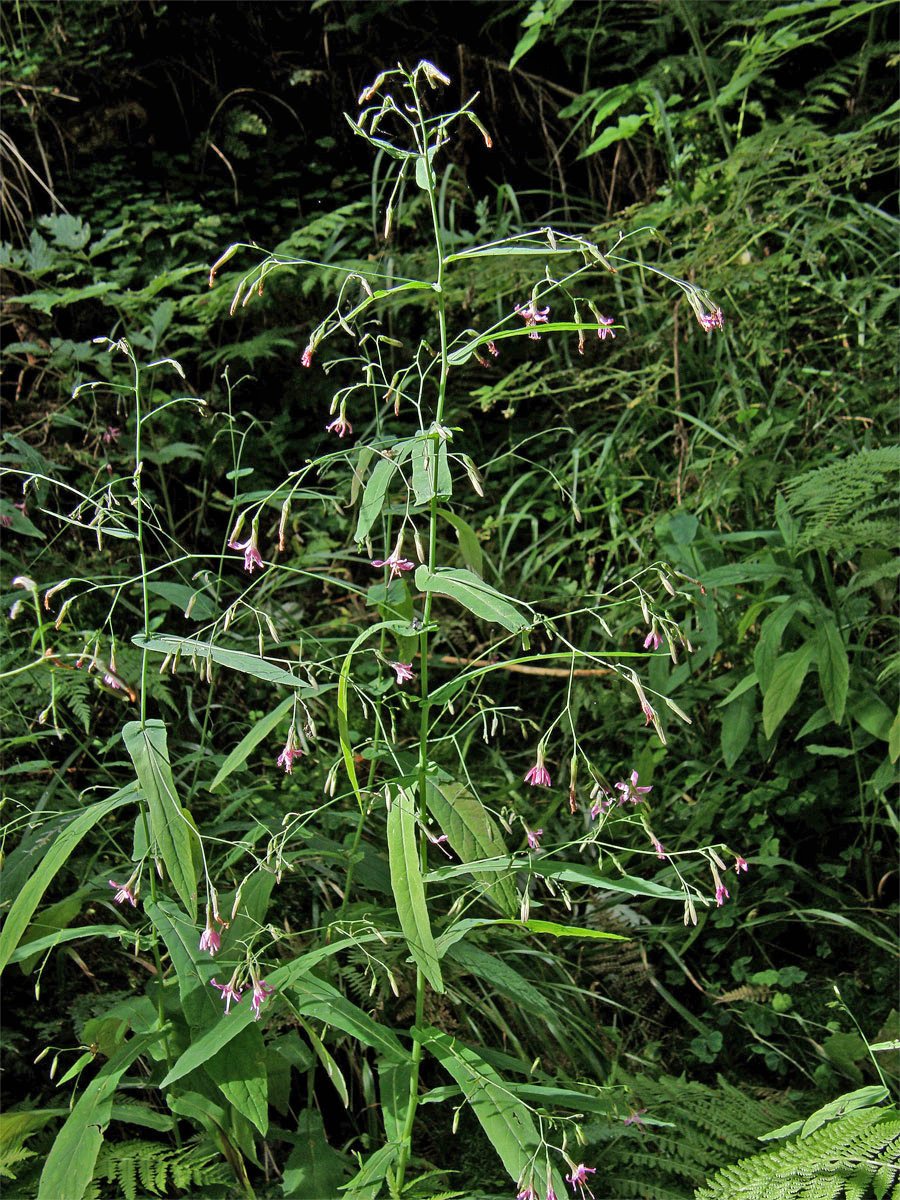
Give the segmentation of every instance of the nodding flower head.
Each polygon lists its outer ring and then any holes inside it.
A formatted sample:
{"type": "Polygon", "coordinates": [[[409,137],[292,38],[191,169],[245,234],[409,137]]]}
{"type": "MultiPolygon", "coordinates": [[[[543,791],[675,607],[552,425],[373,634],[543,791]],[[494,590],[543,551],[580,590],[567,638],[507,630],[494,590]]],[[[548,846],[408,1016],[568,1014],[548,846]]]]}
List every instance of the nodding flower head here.
{"type": "Polygon", "coordinates": [[[371,560],[371,564],[374,568],[389,567],[389,581],[398,576],[401,572],[413,569],[415,563],[402,557],[402,535],[390,556],[384,560],[371,560]]]}
{"type": "Polygon", "coordinates": [[[256,526],[254,525],[250,538],[245,543],[239,543],[234,540],[228,541],[228,548],[244,552],[244,569],[251,575],[256,567],[263,567],[263,561],[257,547],[257,539],[256,526]]]}
{"type": "Polygon", "coordinates": [[[277,765],[282,766],[286,774],[292,774],[293,761],[297,758],[303,756],[304,752],[296,743],[296,733],[293,723],[289,730],[285,746],[277,760],[277,765]]]}
{"type": "Polygon", "coordinates": [[[587,1168],[583,1163],[575,1167],[571,1175],[566,1174],[566,1180],[572,1184],[573,1192],[577,1189],[580,1193],[583,1200],[586,1193],[593,1198],[594,1194],[587,1186],[587,1178],[588,1174],[596,1173],[596,1169],[592,1168],[587,1168]]]}
{"type": "Polygon", "coordinates": [[[744,872],[748,872],[748,863],[741,855],[737,855],[735,859],[734,869],[736,873],[744,872]]]}
{"type": "Polygon", "coordinates": [[[652,629],[647,635],[643,643],[643,648],[648,649],[657,650],[660,644],[661,639],[656,629],[652,629]]]}
{"type": "Polygon", "coordinates": [[[717,308],[712,313],[698,313],[698,318],[699,322],[705,331],[709,332],[715,329],[722,329],[724,321],[722,308],[717,308]]]}
{"type": "Polygon", "coordinates": [[[229,1012],[232,1000],[239,1003],[243,988],[238,987],[236,982],[238,972],[237,968],[231,979],[225,984],[218,984],[214,977],[210,981],[211,985],[217,988],[222,994],[222,998],[225,1003],[225,1012],[227,1016],[229,1012]]]}
{"type": "Polygon", "coordinates": [[[630,777],[630,781],[626,782],[616,782],[615,787],[622,792],[618,802],[620,804],[629,801],[634,804],[640,803],[644,796],[652,790],[652,785],[644,786],[638,786],[638,782],[639,776],[637,771],[633,770],[630,777]]]}
{"type": "Polygon", "coordinates": [[[338,417],[325,427],[327,432],[331,432],[336,433],[339,438],[343,438],[347,434],[352,434],[353,428],[350,422],[346,419],[343,409],[338,417]]]}
{"type": "Polygon", "coordinates": [[[524,776],[524,781],[529,783],[532,786],[538,786],[551,787],[551,777],[544,764],[543,745],[544,744],[540,743],[537,750],[536,763],[524,776]]]}
{"type": "Polygon", "coordinates": [[[112,880],[108,881],[109,885],[117,890],[113,899],[115,903],[121,904],[127,901],[132,907],[136,907],[136,901],[133,889],[135,882],[135,878],[133,877],[125,884],[119,884],[112,880]]]}
{"type": "Polygon", "coordinates": [[[608,336],[615,339],[616,335],[612,328],[614,319],[604,317],[599,314],[598,321],[598,337],[602,342],[608,336]]]}
{"type": "Polygon", "coordinates": [[[401,685],[407,681],[415,680],[415,674],[412,669],[411,664],[407,664],[400,662],[393,662],[389,664],[395,673],[397,685],[401,685]]]}
{"type": "Polygon", "coordinates": [[[527,841],[529,849],[535,850],[540,849],[540,838],[543,834],[543,829],[539,829],[535,831],[526,830],[527,841]]]}
{"type": "MultiPolygon", "coordinates": [[[[515,310],[524,320],[527,327],[533,327],[540,323],[546,323],[550,311],[549,307],[541,309],[537,308],[533,299],[527,305],[521,306],[517,303],[515,306],[515,310]]],[[[539,340],[539,335],[536,329],[532,329],[528,336],[533,340],[539,340]]]]}

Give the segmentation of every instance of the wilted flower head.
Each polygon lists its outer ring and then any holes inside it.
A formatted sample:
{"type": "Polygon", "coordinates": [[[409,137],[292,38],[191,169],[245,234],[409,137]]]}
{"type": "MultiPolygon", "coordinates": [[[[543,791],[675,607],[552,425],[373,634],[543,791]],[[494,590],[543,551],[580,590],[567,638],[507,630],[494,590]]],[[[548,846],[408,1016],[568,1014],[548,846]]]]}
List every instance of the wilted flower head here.
{"type": "Polygon", "coordinates": [[[748,863],[741,855],[737,855],[735,859],[734,869],[736,873],[744,872],[748,872],[748,863]]]}
{"type": "Polygon", "coordinates": [[[713,313],[698,313],[698,320],[705,331],[711,331],[714,329],[722,329],[724,320],[722,309],[717,307],[713,313]]]}

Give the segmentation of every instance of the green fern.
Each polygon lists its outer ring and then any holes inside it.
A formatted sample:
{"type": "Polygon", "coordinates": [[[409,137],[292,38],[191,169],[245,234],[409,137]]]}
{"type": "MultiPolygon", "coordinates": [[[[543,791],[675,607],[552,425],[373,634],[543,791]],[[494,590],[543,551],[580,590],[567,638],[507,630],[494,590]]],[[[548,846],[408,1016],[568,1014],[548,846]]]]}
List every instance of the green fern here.
{"type": "Polygon", "coordinates": [[[197,1189],[227,1183],[230,1178],[228,1167],[215,1152],[204,1146],[195,1144],[179,1149],[148,1140],[130,1140],[104,1144],[98,1156],[94,1174],[94,1184],[103,1181],[115,1185],[116,1195],[128,1200],[145,1200],[150,1196],[171,1196],[173,1192],[190,1190],[195,1194],[197,1189]]]}
{"type": "Polygon", "coordinates": [[[900,1175],[900,1118],[895,1111],[869,1109],[851,1113],[817,1130],[805,1139],[798,1139],[781,1148],[744,1159],[719,1171],[706,1185],[695,1192],[695,1200],[871,1200],[882,1200],[900,1175]]]}
{"type": "Polygon", "coordinates": [[[757,1138],[794,1113],[782,1100],[761,1100],[719,1078],[717,1087],[666,1075],[656,1079],[645,1075],[628,1076],[620,1070],[616,1075],[632,1098],[632,1105],[667,1123],[624,1126],[596,1123],[584,1129],[589,1142],[599,1143],[595,1159],[603,1164],[603,1195],[610,1200],[689,1200],[717,1163],[729,1158],[752,1153],[757,1148],[757,1138]]]}
{"type": "Polygon", "coordinates": [[[795,548],[815,547],[824,550],[840,550],[850,553],[858,547],[894,547],[897,543],[896,502],[898,475],[900,471],[900,446],[888,446],[873,450],[864,450],[826,466],[799,475],[784,485],[784,495],[788,508],[803,523],[795,548]]]}

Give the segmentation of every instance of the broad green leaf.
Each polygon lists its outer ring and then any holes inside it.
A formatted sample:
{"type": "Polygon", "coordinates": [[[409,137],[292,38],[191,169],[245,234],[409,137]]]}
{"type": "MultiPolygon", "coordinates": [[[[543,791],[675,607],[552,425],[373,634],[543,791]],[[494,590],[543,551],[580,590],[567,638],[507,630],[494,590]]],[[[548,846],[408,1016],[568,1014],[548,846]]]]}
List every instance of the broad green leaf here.
{"type": "Polygon", "coordinates": [[[430,924],[420,863],[416,818],[413,799],[403,788],[391,789],[387,822],[387,833],[392,889],[401,926],[413,959],[422,970],[433,989],[443,994],[444,988],[439,961],[430,924]]]}
{"type": "Polygon", "coordinates": [[[471,974],[488,982],[491,987],[511,999],[522,1009],[546,1021],[555,1021],[557,1014],[541,991],[526,979],[498,954],[491,954],[480,946],[462,940],[450,947],[446,954],[471,974]]]}
{"type": "Polygon", "coordinates": [[[295,1200],[337,1200],[340,1186],[345,1182],[349,1166],[348,1160],[331,1147],[325,1135],[322,1117],[314,1108],[302,1110],[298,1118],[297,1139],[284,1167],[281,1186],[283,1196],[295,1200]]]}
{"type": "Polygon", "coordinates": [[[343,1073],[328,1049],[309,1024],[301,1018],[288,999],[289,1005],[294,1013],[299,1026],[306,1035],[313,1050],[338,1094],[345,1108],[349,1108],[349,1093],[343,1073]]]}
{"type": "Polygon", "coordinates": [[[722,720],[720,735],[720,741],[725,767],[730,770],[741,756],[749,741],[757,720],[757,699],[755,691],[747,690],[725,709],[722,720]]]}
{"type": "MultiPolygon", "coordinates": [[[[407,1055],[395,1034],[387,1026],[379,1025],[328,984],[306,974],[318,963],[347,948],[382,940],[376,933],[352,938],[343,938],[300,956],[291,963],[267,973],[266,981],[278,991],[295,986],[297,990],[296,1007],[306,1015],[321,1019],[373,1046],[383,1055],[395,1061],[406,1061],[407,1055]],[[295,982],[301,975],[305,976],[299,983],[295,982]]],[[[170,1070],[160,1086],[166,1088],[207,1061],[254,1019],[249,1005],[238,1004],[188,1047],[170,1070]]]]}
{"type": "Polygon", "coordinates": [[[880,740],[889,741],[893,714],[884,701],[873,690],[868,690],[855,696],[848,708],[851,714],[864,730],[880,740]]]}
{"type": "MultiPolygon", "coordinates": [[[[120,925],[91,925],[60,929],[56,932],[20,944],[9,956],[9,962],[14,963],[43,954],[46,950],[54,949],[59,945],[75,940],[87,940],[94,937],[126,939],[133,941],[133,937],[127,927],[120,925]]],[[[29,964],[25,963],[23,969],[29,964]]]]}
{"type": "Polygon", "coordinates": [[[395,1144],[387,1143],[371,1153],[363,1163],[358,1172],[342,1190],[342,1194],[345,1200],[376,1200],[382,1190],[382,1184],[397,1155],[399,1147],[395,1144]]]}
{"type": "Polygon", "coordinates": [[[165,723],[152,718],[143,725],[139,721],[127,722],[123,728],[123,739],[136,771],[141,789],[150,809],[152,833],[173,886],[194,921],[197,917],[196,878],[191,843],[196,835],[184,812],[178,799],[169,761],[165,723]]]}
{"type": "Polygon", "coordinates": [[[794,599],[779,604],[762,622],[759,639],[754,652],[755,673],[758,678],[761,691],[765,693],[770,685],[782,639],[785,630],[798,609],[799,601],[794,599]]]}
{"type": "Polygon", "coordinates": [[[446,596],[456,601],[479,618],[499,624],[511,632],[521,632],[528,628],[530,623],[509,600],[470,571],[456,568],[443,568],[433,573],[424,565],[420,565],[415,572],[415,583],[418,590],[446,596]]]}
{"type": "Polygon", "coordinates": [[[818,637],[817,656],[820,681],[825,702],[835,722],[840,723],[843,718],[848,689],[850,668],[846,647],[838,629],[837,625],[830,613],[822,615],[818,628],[818,637]]]}
{"type": "Polygon", "coordinates": [[[149,593],[159,596],[169,604],[185,612],[190,605],[191,619],[198,621],[211,620],[215,615],[215,605],[212,597],[204,591],[180,583],[148,581],[147,587],[149,593]]]}
{"type": "Polygon", "coordinates": [[[410,1062],[399,1063],[386,1059],[379,1059],[378,1064],[379,1095],[381,1103],[381,1113],[388,1142],[399,1143],[409,1110],[412,1069],[410,1062]]]}
{"type": "Polygon", "coordinates": [[[776,660],[769,685],[765,692],[763,703],[763,724],[766,737],[771,738],[781,721],[793,705],[799,693],[815,652],[815,645],[811,642],[807,642],[797,650],[782,655],[776,660]]]}
{"type": "MultiPolygon", "coordinates": [[[[205,1028],[217,1022],[223,1014],[218,992],[212,989],[201,974],[198,964],[206,966],[209,960],[207,954],[199,951],[199,929],[173,902],[162,901],[155,903],[149,901],[144,904],[145,911],[164,942],[176,974],[182,1008],[189,1024],[196,1028],[205,1028]]],[[[223,967],[222,971],[230,974],[231,967],[223,967]]]]}
{"type": "Polygon", "coordinates": [[[37,1200],[80,1200],[91,1180],[97,1156],[104,1139],[102,1131],[109,1124],[114,1095],[120,1079],[139,1055],[168,1032],[166,1028],[130,1039],[101,1068],[97,1075],[84,1090],[51,1147],[41,1175],[37,1200]]]}
{"type": "Polygon", "coordinates": [[[489,873],[494,876],[486,885],[486,890],[500,909],[512,918],[519,913],[519,899],[513,876],[508,869],[509,857],[498,827],[481,802],[458,783],[436,783],[429,779],[426,782],[426,805],[464,865],[482,859],[500,859],[507,855],[502,868],[495,868],[489,873]]]}
{"type": "Polygon", "coordinates": [[[127,803],[139,801],[138,789],[132,784],[82,811],[58,833],[39,864],[13,900],[0,935],[0,972],[7,965],[47,887],[82,838],[100,821],[111,812],[127,803]]]}
{"type": "Polygon", "coordinates": [[[447,510],[439,509],[437,514],[454,527],[461,554],[466,565],[472,572],[480,578],[483,574],[483,551],[477,535],[471,525],[457,515],[447,510]]]}
{"type": "Polygon", "coordinates": [[[262,1034],[254,1022],[243,1028],[230,1043],[205,1063],[205,1069],[227,1100],[265,1136],[268,1130],[268,1099],[265,1049],[262,1034]]]}
{"type": "Polygon", "coordinates": [[[589,145],[578,157],[582,158],[596,154],[614,142],[630,138],[649,120],[649,114],[632,114],[621,116],[615,126],[609,126],[596,138],[589,145]]]}
{"type": "Polygon", "coordinates": [[[573,926],[565,926],[549,921],[538,919],[519,920],[507,919],[466,918],[455,922],[435,940],[439,953],[442,957],[448,948],[466,937],[470,930],[494,925],[516,927],[535,934],[545,934],[556,937],[577,937],[591,939],[607,939],[627,941],[627,937],[606,931],[573,926]]]}
{"type": "Polygon", "coordinates": [[[358,544],[365,540],[384,506],[386,493],[397,467],[397,461],[382,456],[375,465],[367,481],[363,494],[354,540],[358,544]]]}
{"type": "Polygon", "coordinates": [[[596,868],[544,859],[538,859],[532,866],[533,873],[542,877],[559,879],[564,882],[580,884],[633,895],[641,895],[684,902],[684,893],[679,889],[675,889],[659,884],[652,880],[629,876],[625,874],[607,875],[596,868]]]}
{"type": "Polygon", "coordinates": [[[515,1087],[503,1079],[485,1059],[469,1046],[435,1029],[414,1027],[412,1033],[438,1060],[460,1087],[477,1119],[514,1182],[531,1181],[539,1195],[544,1195],[551,1185],[559,1197],[565,1195],[565,1186],[556,1167],[551,1167],[548,1176],[546,1159],[540,1154],[541,1141],[529,1107],[515,1095],[515,1087]]]}
{"type": "Polygon", "coordinates": [[[209,791],[213,791],[227,779],[230,774],[242,765],[256,746],[265,739],[291,709],[295,701],[293,696],[288,696],[274,709],[259,721],[255,722],[251,729],[231,751],[209,785],[209,791]]]}
{"type": "Polygon", "coordinates": [[[896,763],[900,755],[900,709],[891,725],[888,738],[889,750],[889,755],[891,763],[896,763]]]}
{"type": "Polygon", "coordinates": [[[310,696],[319,694],[327,689],[310,686],[307,680],[263,658],[246,652],[227,649],[197,639],[164,634],[154,635],[148,638],[138,633],[132,639],[132,643],[139,648],[166,655],[179,653],[186,665],[193,659],[210,659],[227,669],[250,675],[268,682],[293,688],[302,696],[310,696]]]}

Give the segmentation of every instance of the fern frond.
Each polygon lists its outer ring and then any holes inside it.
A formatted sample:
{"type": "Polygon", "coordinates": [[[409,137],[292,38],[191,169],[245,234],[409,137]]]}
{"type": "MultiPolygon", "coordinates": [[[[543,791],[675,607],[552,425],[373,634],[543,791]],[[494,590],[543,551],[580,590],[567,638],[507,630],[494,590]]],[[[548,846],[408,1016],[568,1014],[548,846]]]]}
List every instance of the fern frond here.
{"type": "Polygon", "coordinates": [[[871,1194],[884,1196],[888,1187],[900,1177],[900,1120],[895,1113],[869,1109],[851,1113],[817,1130],[808,1137],[795,1140],[778,1149],[744,1159],[719,1171],[706,1185],[695,1192],[695,1200],[847,1200],[870,1195],[877,1175],[880,1189],[871,1194]]]}

